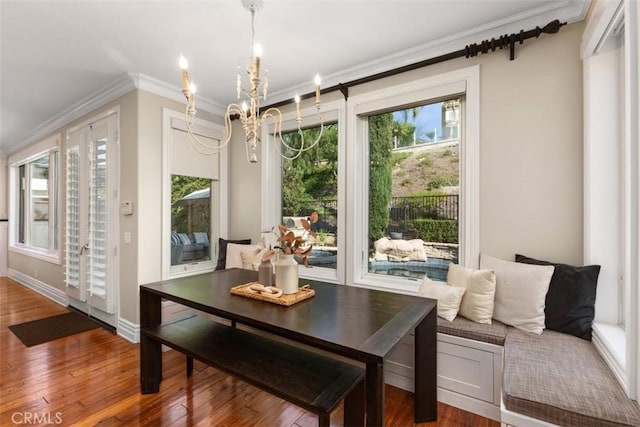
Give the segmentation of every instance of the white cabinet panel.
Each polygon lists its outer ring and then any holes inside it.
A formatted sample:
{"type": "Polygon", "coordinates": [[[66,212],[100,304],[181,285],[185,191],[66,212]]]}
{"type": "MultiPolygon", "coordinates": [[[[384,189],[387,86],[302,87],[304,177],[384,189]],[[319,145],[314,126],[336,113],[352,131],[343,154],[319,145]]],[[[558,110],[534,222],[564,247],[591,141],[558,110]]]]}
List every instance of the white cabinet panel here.
{"type": "Polygon", "coordinates": [[[493,390],[494,370],[494,362],[493,353],[438,341],[438,386],[492,403],[494,396],[493,390]]]}

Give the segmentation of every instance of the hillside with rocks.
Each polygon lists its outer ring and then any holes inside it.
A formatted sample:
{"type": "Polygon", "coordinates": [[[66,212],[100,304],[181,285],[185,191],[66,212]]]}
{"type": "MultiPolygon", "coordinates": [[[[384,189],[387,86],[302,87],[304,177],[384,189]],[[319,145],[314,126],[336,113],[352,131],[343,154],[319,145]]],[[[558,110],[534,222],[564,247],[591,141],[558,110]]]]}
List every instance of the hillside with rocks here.
{"type": "Polygon", "coordinates": [[[425,146],[405,151],[397,151],[392,154],[393,170],[392,193],[393,197],[399,197],[416,196],[436,193],[441,194],[459,194],[459,144],[447,146],[425,146]]]}

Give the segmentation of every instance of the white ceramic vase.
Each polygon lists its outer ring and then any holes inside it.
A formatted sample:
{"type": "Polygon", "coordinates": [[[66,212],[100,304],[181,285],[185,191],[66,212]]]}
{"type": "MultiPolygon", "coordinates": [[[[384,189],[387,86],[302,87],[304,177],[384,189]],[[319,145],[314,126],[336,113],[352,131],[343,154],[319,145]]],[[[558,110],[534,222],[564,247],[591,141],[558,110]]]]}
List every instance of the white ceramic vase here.
{"type": "Polygon", "coordinates": [[[294,294],[298,292],[298,264],[293,255],[279,254],[278,260],[275,265],[275,283],[276,287],[282,290],[283,294],[294,294]]]}

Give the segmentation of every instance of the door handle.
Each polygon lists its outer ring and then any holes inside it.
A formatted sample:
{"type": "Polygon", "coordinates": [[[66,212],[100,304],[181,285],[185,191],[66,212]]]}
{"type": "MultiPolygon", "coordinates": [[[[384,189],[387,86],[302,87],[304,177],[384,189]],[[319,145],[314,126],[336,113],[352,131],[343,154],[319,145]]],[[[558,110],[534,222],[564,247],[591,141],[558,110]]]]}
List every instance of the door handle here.
{"type": "Polygon", "coordinates": [[[83,255],[83,254],[85,250],[89,250],[90,249],[89,244],[90,243],[84,243],[86,244],[82,246],[80,250],[79,255],[83,255]]]}

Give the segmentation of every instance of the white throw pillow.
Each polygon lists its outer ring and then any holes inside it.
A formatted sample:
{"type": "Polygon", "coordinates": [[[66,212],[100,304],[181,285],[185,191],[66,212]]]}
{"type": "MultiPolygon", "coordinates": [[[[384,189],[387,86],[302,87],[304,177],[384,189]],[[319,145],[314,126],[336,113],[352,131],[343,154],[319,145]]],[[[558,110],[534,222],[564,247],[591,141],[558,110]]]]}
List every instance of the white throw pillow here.
{"type": "Polygon", "coordinates": [[[258,249],[259,245],[244,245],[240,244],[228,243],[227,245],[226,262],[225,267],[226,269],[235,268],[243,268],[241,252],[245,250],[254,251],[258,249]]]}
{"type": "Polygon", "coordinates": [[[419,296],[428,298],[437,299],[437,315],[449,321],[453,321],[457,315],[465,289],[461,287],[455,287],[444,284],[436,283],[425,276],[419,290],[419,296]]]}
{"type": "Polygon", "coordinates": [[[258,270],[262,260],[263,254],[269,249],[267,249],[260,246],[256,248],[252,248],[244,249],[240,252],[242,263],[242,268],[250,270],[258,270]]]}
{"type": "Polygon", "coordinates": [[[480,262],[481,268],[495,269],[496,275],[496,288],[494,314],[494,319],[525,331],[542,334],[545,326],[545,299],[554,270],[554,266],[545,266],[511,262],[496,258],[485,254],[481,254],[480,262]]]}
{"type": "Polygon", "coordinates": [[[447,281],[449,285],[466,289],[460,307],[459,314],[472,321],[485,324],[491,324],[494,310],[494,299],[496,287],[496,278],[494,270],[476,270],[455,264],[450,264],[448,272],[447,281]]]}

